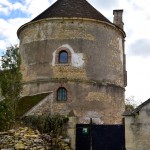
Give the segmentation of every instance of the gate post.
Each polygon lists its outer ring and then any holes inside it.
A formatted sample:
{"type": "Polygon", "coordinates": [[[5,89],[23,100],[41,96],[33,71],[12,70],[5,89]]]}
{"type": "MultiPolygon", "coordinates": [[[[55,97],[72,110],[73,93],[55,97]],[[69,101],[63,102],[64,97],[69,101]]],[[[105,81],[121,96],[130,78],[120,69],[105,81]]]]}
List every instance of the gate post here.
{"type": "Polygon", "coordinates": [[[75,150],[75,146],[76,134],[76,127],[77,121],[77,117],[69,117],[68,126],[67,133],[71,140],[71,148],[74,150],[75,150]]]}
{"type": "Polygon", "coordinates": [[[92,150],[92,118],[90,118],[90,150],[92,150]]]}

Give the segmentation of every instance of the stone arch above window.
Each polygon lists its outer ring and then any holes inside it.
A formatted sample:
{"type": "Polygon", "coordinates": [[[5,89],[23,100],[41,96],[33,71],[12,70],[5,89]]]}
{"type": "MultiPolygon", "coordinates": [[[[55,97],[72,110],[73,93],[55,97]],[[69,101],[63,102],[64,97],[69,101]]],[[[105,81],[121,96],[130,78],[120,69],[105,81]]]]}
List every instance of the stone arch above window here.
{"type": "Polygon", "coordinates": [[[66,88],[62,87],[60,87],[59,89],[58,87],[57,94],[57,101],[66,101],[68,96],[67,97],[67,92],[66,88]]]}
{"type": "MultiPolygon", "coordinates": [[[[59,47],[53,52],[52,57],[53,55],[52,60],[52,66],[67,65],[79,68],[81,68],[85,66],[86,55],[82,53],[77,53],[76,51],[78,50],[74,50],[71,46],[67,44],[63,44],[63,45],[59,47]],[[67,52],[63,55],[69,56],[68,57],[68,61],[69,62],[65,61],[65,64],[64,61],[63,59],[63,63],[61,63],[60,58],[61,55],[59,55],[64,53],[62,52],[67,52]]],[[[66,60],[67,60],[66,58],[65,60],[66,60]]]]}
{"type": "Polygon", "coordinates": [[[56,64],[70,64],[71,62],[71,54],[70,50],[65,47],[61,47],[56,50],[55,61],[56,64]]]}

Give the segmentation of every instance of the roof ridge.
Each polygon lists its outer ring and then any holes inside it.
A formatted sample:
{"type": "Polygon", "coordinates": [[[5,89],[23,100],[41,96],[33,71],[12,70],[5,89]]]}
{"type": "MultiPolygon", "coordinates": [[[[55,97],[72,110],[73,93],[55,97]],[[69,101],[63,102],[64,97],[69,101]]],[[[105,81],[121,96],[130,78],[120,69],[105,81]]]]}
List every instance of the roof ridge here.
{"type": "Polygon", "coordinates": [[[109,20],[96,9],[88,2],[85,0],[58,0],[54,3],[43,12],[36,17],[32,20],[30,21],[32,22],[43,19],[50,18],[63,17],[74,18],[72,17],[81,18],[85,18],[94,19],[106,22],[111,23],[109,20]]]}

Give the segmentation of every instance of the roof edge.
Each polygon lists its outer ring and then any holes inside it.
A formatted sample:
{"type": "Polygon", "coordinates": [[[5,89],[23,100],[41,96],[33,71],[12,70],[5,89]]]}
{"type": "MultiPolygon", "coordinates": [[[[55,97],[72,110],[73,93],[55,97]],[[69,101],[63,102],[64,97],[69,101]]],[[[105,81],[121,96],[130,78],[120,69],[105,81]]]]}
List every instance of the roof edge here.
{"type": "Polygon", "coordinates": [[[150,103],[150,99],[147,100],[137,107],[131,112],[134,114],[136,114],[138,112],[145,106],[149,103],[150,103]]]}
{"type": "Polygon", "coordinates": [[[126,111],[121,115],[126,117],[129,116],[133,116],[135,115],[131,112],[133,111],[129,112],[131,111],[126,111]]]}
{"type": "Polygon", "coordinates": [[[17,35],[19,39],[19,35],[22,29],[29,25],[41,22],[45,22],[51,20],[77,20],[88,21],[101,23],[106,24],[118,29],[123,35],[125,39],[126,35],[126,34],[124,30],[120,28],[116,25],[110,22],[111,23],[107,22],[94,19],[84,18],[71,17],[73,18],[63,17],[57,17],[53,18],[48,18],[39,20],[32,22],[30,22],[26,23],[20,27],[19,28],[17,31],[17,35]]]}
{"type": "Polygon", "coordinates": [[[125,111],[122,115],[123,116],[134,116],[145,106],[149,103],[150,103],[150,99],[147,100],[133,110],[134,111],[129,112],[125,111]]]}

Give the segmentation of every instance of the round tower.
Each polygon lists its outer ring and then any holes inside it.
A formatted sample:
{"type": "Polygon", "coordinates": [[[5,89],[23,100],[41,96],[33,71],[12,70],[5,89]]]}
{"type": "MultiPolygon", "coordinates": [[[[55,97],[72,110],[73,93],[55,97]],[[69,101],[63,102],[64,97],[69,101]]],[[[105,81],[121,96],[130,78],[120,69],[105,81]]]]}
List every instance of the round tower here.
{"type": "MultiPolygon", "coordinates": [[[[126,83],[125,58],[124,49],[124,42],[125,34],[122,27],[112,23],[85,0],[59,0],[30,22],[20,27],[18,31],[18,36],[20,40],[20,51],[22,59],[22,70],[24,86],[23,95],[31,95],[46,92],[53,92],[53,98],[50,107],[45,106],[46,112],[57,113],[66,115],[73,111],[74,115],[78,117],[80,123],[88,123],[91,117],[95,123],[104,124],[120,124],[122,120],[122,114],[124,110],[124,95],[126,83]]],[[[114,14],[118,14],[116,10],[114,14]]]]}

